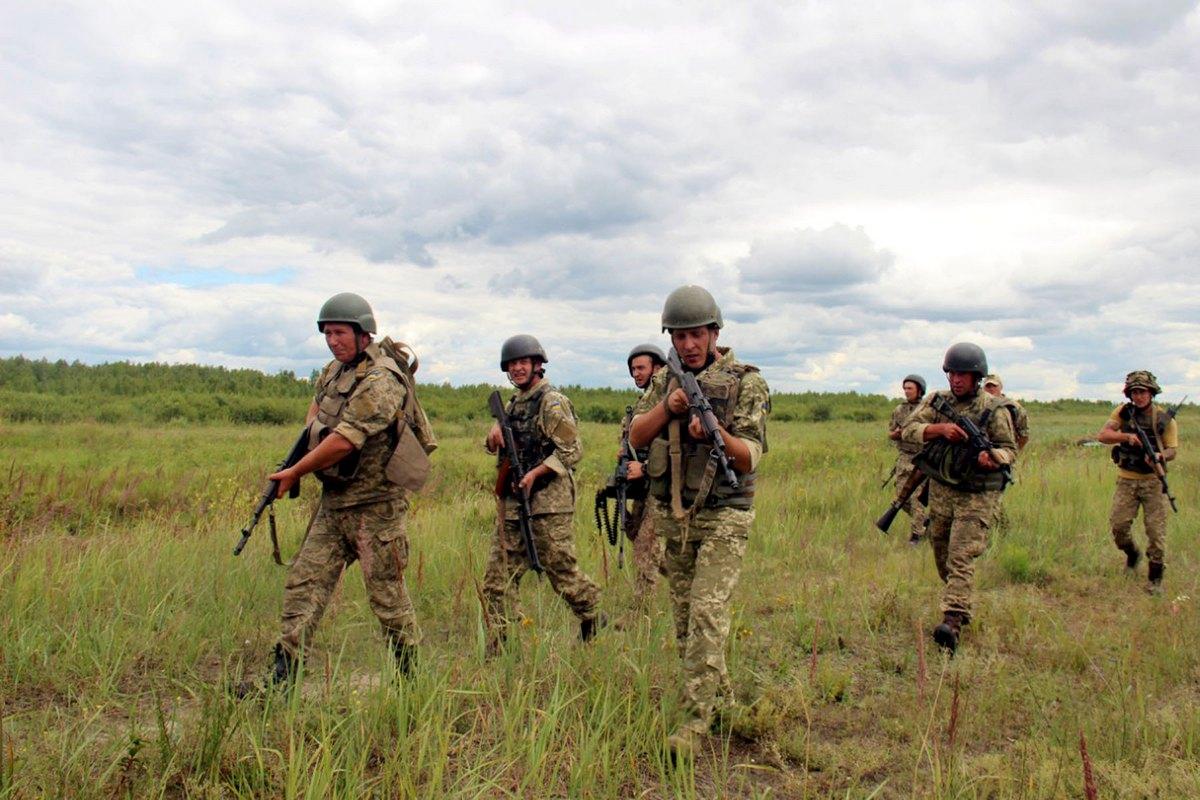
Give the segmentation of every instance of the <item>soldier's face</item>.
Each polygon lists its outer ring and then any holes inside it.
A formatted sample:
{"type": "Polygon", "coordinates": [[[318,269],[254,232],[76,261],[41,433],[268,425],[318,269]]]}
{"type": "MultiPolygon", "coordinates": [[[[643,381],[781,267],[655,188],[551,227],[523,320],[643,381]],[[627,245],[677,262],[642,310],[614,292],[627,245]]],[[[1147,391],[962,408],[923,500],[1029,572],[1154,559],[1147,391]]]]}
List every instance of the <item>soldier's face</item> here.
{"type": "Polygon", "coordinates": [[[951,391],[957,397],[964,397],[975,393],[979,379],[976,373],[951,371],[947,373],[948,380],[951,391]]]}
{"type": "Polygon", "coordinates": [[[534,359],[527,357],[512,360],[507,363],[506,371],[511,383],[519,388],[524,388],[529,384],[535,373],[535,368],[534,359]]]}
{"type": "Polygon", "coordinates": [[[994,396],[998,396],[1002,393],[1000,387],[996,384],[992,383],[988,383],[983,386],[984,391],[994,396]]]}
{"type": "Polygon", "coordinates": [[[707,361],[709,353],[715,350],[719,329],[702,326],[693,328],[673,330],[670,333],[673,346],[685,366],[694,369],[701,369],[707,361]]]}
{"type": "Polygon", "coordinates": [[[645,389],[653,376],[657,370],[654,360],[650,356],[644,355],[638,355],[630,361],[629,371],[638,389],[645,389]]]}
{"type": "Polygon", "coordinates": [[[323,331],[328,348],[335,359],[343,363],[350,363],[355,359],[362,348],[366,346],[364,340],[369,342],[369,335],[358,333],[352,325],[345,323],[324,323],[323,331]]]}
{"type": "Polygon", "coordinates": [[[1150,391],[1144,388],[1137,387],[1130,390],[1129,397],[1135,406],[1139,408],[1144,408],[1149,405],[1152,396],[1150,391]]]}
{"type": "Polygon", "coordinates": [[[902,384],[903,390],[906,401],[910,403],[916,402],[919,396],[919,387],[915,382],[907,381],[902,384]]]}

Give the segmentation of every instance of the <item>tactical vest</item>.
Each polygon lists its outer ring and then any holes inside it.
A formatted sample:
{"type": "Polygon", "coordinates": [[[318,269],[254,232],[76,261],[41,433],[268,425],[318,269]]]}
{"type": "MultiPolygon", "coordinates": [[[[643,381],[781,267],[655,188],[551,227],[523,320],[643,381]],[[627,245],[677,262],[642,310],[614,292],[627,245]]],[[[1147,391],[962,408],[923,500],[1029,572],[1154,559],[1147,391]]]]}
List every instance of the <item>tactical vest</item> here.
{"type": "MultiPolygon", "coordinates": [[[[520,399],[515,397],[511,399],[506,410],[512,430],[517,451],[517,456],[522,468],[527,472],[553,454],[555,447],[554,442],[540,433],[538,426],[542,402],[550,385],[544,381],[527,397],[520,399]]],[[[535,490],[542,487],[535,485],[535,490]]]]}
{"type": "MultiPolygon", "coordinates": [[[[344,364],[330,373],[318,387],[316,395],[317,414],[309,429],[309,451],[313,449],[340,424],[354,390],[370,370],[378,366],[386,369],[403,382],[402,372],[394,361],[380,352],[373,343],[351,364],[344,364]]],[[[380,435],[368,437],[362,448],[352,452],[335,464],[314,473],[326,488],[343,488],[355,479],[364,463],[379,467],[381,474],[397,443],[397,431],[395,426],[390,426],[380,435]]]]}
{"type": "MultiPolygon", "coordinates": [[[[1167,414],[1152,403],[1146,411],[1137,411],[1133,403],[1125,403],[1118,412],[1121,422],[1120,431],[1129,434],[1136,433],[1130,418],[1133,413],[1137,413],[1137,421],[1142,428],[1151,433],[1151,442],[1157,454],[1162,448],[1162,440],[1168,420],[1167,414]]],[[[1146,455],[1141,448],[1125,444],[1113,446],[1111,453],[1112,461],[1122,469],[1141,474],[1150,474],[1154,472],[1153,467],[1144,460],[1146,455]]]]}
{"type": "MultiPolygon", "coordinates": [[[[1011,480],[1008,470],[988,470],[980,469],[977,462],[978,454],[965,443],[954,443],[941,437],[928,442],[913,460],[914,465],[931,479],[956,490],[971,493],[1003,490],[1011,480]]],[[[968,408],[958,412],[971,420],[986,434],[993,409],[986,409],[974,419],[968,408]]]]}
{"type": "MultiPolygon", "coordinates": [[[[712,484],[703,500],[703,507],[714,508],[728,507],[752,509],[756,480],[756,471],[740,474],[738,488],[734,489],[720,469],[706,478],[706,472],[712,469],[710,459],[712,448],[707,439],[697,440],[691,438],[686,419],[671,421],[651,444],[647,465],[650,494],[665,502],[671,502],[672,468],[670,450],[670,428],[679,422],[682,483],[681,499],[684,508],[691,508],[706,483],[712,484]]],[[[759,371],[756,367],[744,364],[733,364],[721,369],[709,369],[697,377],[699,387],[708,399],[719,422],[728,430],[732,427],[741,381],[747,373],[759,371]]],[[[672,391],[677,384],[668,379],[667,392],[672,391]]]]}

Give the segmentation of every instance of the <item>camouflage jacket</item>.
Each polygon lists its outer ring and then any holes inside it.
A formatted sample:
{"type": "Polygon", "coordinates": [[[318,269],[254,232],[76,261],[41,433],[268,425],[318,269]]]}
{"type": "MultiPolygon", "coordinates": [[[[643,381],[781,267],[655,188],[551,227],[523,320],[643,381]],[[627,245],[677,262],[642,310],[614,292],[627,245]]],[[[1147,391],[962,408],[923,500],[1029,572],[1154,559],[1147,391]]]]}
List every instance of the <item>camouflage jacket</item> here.
{"type": "MultiPolygon", "coordinates": [[[[914,411],[920,406],[920,402],[906,402],[900,404],[893,410],[889,424],[888,433],[890,434],[894,431],[902,430],[904,424],[914,411]]],[[[913,455],[920,451],[921,446],[906,441],[901,438],[894,441],[899,451],[906,454],[913,455]]]]}
{"type": "MultiPolygon", "coordinates": [[[[549,454],[542,462],[554,475],[531,496],[531,507],[534,515],[557,513],[573,513],[575,506],[575,487],[573,470],[582,458],[582,444],[578,431],[578,420],[569,399],[543,379],[529,391],[519,392],[509,401],[508,410],[510,414],[523,412],[520,406],[538,403],[536,430],[549,454]]],[[[505,519],[514,520],[519,517],[517,500],[510,497],[504,499],[505,519]]],[[[524,468],[531,469],[538,464],[528,464],[524,468]]]]}
{"type": "Polygon", "coordinates": [[[902,430],[902,441],[924,447],[924,433],[929,424],[949,422],[946,417],[934,410],[931,403],[935,396],[941,396],[948,400],[955,411],[979,424],[986,413],[986,424],[980,426],[993,444],[992,456],[1001,464],[1014,464],[1017,456],[1017,448],[1011,418],[1001,399],[979,390],[973,397],[958,399],[947,389],[929,395],[908,419],[902,430]]]}
{"type": "MultiPolygon", "coordinates": [[[[730,379],[722,376],[740,374],[733,408],[727,408],[725,399],[708,395],[718,419],[728,432],[746,444],[750,454],[750,470],[741,476],[743,485],[741,492],[729,492],[753,497],[755,472],[762,455],[767,449],[766,423],[770,408],[769,387],[757,368],[739,362],[730,348],[719,348],[719,357],[695,375],[701,387],[716,386],[730,379]]],[[[684,504],[688,504],[707,460],[707,446],[703,443],[692,443],[684,425],[683,440],[684,504]]],[[[644,413],[663,401],[671,384],[671,373],[667,368],[658,371],[635,408],[635,416],[644,413]]],[[[670,475],[662,473],[667,464],[655,464],[655,450],[666,450],[652,442],[646,469],[653,488],[657,481],[669,482],[670,475]]],[[[726,495],[723,478],[719,477],[709,500],[724,504],[718,495],[726,495]]],[[[665,426],[655,439],[664,441],[668,431],[665,426]]]]}
{"type": "Polygon", "coordinates": [[[355,451],[318,476],[324,485],[323,501],[329,508],[342,508],[385,500],[398,500],[407,505],[404,489],[385,478],[384,470],[396,444],[396,419],[406,397],[406,388],[388,366],[391,362],[373,342],[366,349],[361,360],[351,365],[332,360],[318,377],[315,398],[318,414],[311,427],[314,439],[323,438],[327,431],[337,432],[355,446],[355,451]]]}
{"type": "Polygon", "coordinates": [[[1029,424],[1028,415],[1025,409],[1015,400],[1002,394],[998,397],[1009,412],[1012,419],[1014,430],[1014,435],[1017,440],[1028,440],[1029,436],[1029,424]]]}

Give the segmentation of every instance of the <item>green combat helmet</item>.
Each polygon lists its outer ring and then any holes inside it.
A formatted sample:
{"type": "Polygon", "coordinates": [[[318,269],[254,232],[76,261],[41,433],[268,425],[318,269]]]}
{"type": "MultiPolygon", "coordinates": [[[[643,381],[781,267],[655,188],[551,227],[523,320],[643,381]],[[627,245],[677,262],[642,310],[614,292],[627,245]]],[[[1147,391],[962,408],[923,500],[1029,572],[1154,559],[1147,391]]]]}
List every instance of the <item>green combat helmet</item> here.
{"type": "Polygon", "coordinates": [[[627,367],[631,367],[633,359],[641,355],[649,356],[653,362],[659,365],[664,365],[666,362],[666,357],[662,349],[651,343],[643,343],[633,348],[627,357],[627,367]]]}
{"type": "Polygon", "coordinates": [[[705,289],[697,285],[685,285],[676,289],[669,294],[664,304],[661,321],[663,331],[693,328],[714,325],[718,328],[723,328],[722,314],[712,295],[705,289]]]}
{"type": "Polygon", "coordinates": [[[1136,370],[1129,373],[1126,377],[1123,392],[1127,399],[1134,388],[1142,388],[1147,390],[1154,396],[1160,393],[1161,389],[1153,373],[1147,370],[1136,370]]]}
{"type": "Polygon", "coordinates": [[[544,350],[537,338],[528,334],[518,334],[508,338],[502,345],[500,359],[500,371],[506,371],[507,363],[513,360],[527,357],[540,359],[542,363],[548,363],[548,359],[544,350]]]}
{"type": "Polygon", "coordinates": [[[975,373],[981,380],[988,372],[986,356],[982,348],[972,343],[965,342],[953,344],[947,351],[944,358],[943,367],[944,372],[964,372],[975,373]]]}
{"type": "Polygon", "coordinates": [[[372,334],[378,333],[375,319],[372,309],[366,300],[358,294],[346,292],[335,295],[327,300],[321,308],[318,317],[318,330],[323,332],[323,326],[327,323],[346,323],[357,327],[360,331],[372,334]]]}
{"type": "Polygon", "coordinates": [[[902,384],[910,382],[914,383],[919,388],[919,396],[923,397],[926,394],[927,386],[925,379],[921,376],[916,374],[909,374],[902,379],[902,384]]]}

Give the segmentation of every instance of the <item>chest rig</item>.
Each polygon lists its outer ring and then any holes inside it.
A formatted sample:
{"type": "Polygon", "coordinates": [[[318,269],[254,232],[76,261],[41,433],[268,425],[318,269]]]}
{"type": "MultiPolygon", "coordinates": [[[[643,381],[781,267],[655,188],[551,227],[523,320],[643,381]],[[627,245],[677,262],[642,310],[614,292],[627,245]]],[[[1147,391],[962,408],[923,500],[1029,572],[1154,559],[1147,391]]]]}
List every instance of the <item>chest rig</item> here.
{"type": "MultiPolygon", "coordinates": [[[[739,475],[739,485],[735,489],[716,466],[711,457],[712,448],[707,439],[693,439],[688,432],[688,419],[672,419],[651,445],[647,463],[650,493],[662,501],[671,503],[677,512],[695,508],[752,508],[755,490],[756,471],[739,475]]],[[[732,364],[722,368],[708,369],[696,377],[698,385],[708,399],[719,422],[727,430],[732,429],[741,382],[746,374],[757,371],[756,367],[743,364],[732,364]]],[[[668,394],[679,386],[673,379],[666,384],[668,394]]]]}
{"type": "MultiPolygon", "coordinates": [[[[1155,446],[1155,453],[1161,453],[1164,448],[1162,440],[1168,420],[1168,416],[1152,403],[1145,411],[1140,411],[1131,403],[1125,403],[1118,412],[1121,422],[1120,431],[1124,433],[1135,433],[1132,417],[1136,414],[1137,423],[1145,430],[1151,432],[1151,443],[1155,446]]],[[[1145,460],[1146,455],[1141,448],[1125,444],[1120,444],[1112,447],[1111,458],[1119,468],[1142,474],[1150,474],[1155,471],[1145,460]]]]}
{"type": "MultiPolygon", "coordinates": [[[[398,376],[402,373],[391,359],[374,350],[374,344],[363,351],[358,360],[350,364],[342,364],[325,377],[316,394],[317,414],[309,429],[309,451],[313,449],[340,424],[354,390],[372,368],[381,365],[398,376]]],[[[395,427],[390,425],[383,436],[370,437],[361,449],[356,450],[335,464],[314,473],[326,488],[339,488],[345,486],[357,476],[364,459],[385,460],[396,446],[397,436],[395,427]]]]}
{"type": "MultiPolygon", "coordinates": [[[[978,465],[979,450],[971,446],[970,442],[955,443],[943,438],[937,438],[928,442],[913,460],[914,465],[930,478],[944,485],[963,492],[973,493],[1004,490],[1011,480],[1008,470],[983,470],[978,465]]],[[[989,421],[995,411],[1004,407],[990,408],[973,403],[965,408],[957,409],[957,413],[974,423],[986,435],[989,421]]],[[[953,421],[943,415],[939,414],[940,420],[953,421]]],[[[951,405],[955,402],[951,396],[951,405]]]]}
{"type": "Polygon", "coordinates": [[[544,381],[529,396],[519,399],[515,397],[510,401],[506,410],[512,429],[517,451],[517,456],[524,470],[528,471],[542,462],[554,452],[556,444],[538,430],[541,406],[550,384],[544,381]]]}

